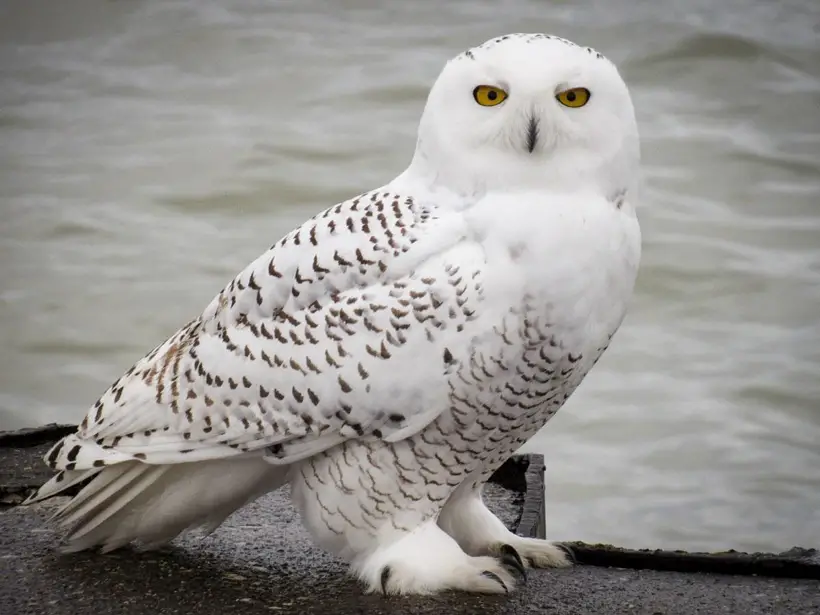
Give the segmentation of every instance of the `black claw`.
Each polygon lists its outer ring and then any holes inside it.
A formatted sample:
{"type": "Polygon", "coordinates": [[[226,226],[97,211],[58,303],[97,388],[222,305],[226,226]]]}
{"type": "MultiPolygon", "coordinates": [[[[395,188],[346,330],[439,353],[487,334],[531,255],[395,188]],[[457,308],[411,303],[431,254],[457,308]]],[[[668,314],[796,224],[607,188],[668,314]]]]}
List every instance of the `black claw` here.
{"type": "Polygon", "coordinates": [[[569,558],[573,564],[578,564],[577,558],[572,548],[567,545],[560,543],[554,543],[556,547],[564,551],[569,558]]]}
{"type": "Polygon", "coordinates": [[[526,568],[520,555],[515,548],[508,544],[502,544],[499,550],[501,562],[506,566],[518,572],[522,578],[525,584],[527,580],[527,573],[526,568]]]}
{"type": "Polygon", "coordinates": [[[509,593],[509,590],[503,581],[499,576],[494,573],[490,571],[482,571],[482,575],[493,580],[494,580],[500,584],[506,593],[509,593]]]}
{"type": "Polygon", "coordinates": [[[390,566],[385,566],[382,571],[380,578],[382,590],[384,595],[388,594],[386,586],[392,572],[390,566]]]}

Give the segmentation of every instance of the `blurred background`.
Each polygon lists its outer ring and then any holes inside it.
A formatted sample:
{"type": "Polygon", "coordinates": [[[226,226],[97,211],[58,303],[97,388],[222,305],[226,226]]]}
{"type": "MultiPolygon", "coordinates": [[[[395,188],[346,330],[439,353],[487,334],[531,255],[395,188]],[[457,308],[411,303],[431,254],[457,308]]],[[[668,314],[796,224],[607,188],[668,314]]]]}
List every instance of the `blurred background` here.
{"type": "Polygon", "coordinates": [[[0,12],[0,430],[79,420],[98,395],[132,363],[198,313],[234,274],[291,228],[321,209],[390,180],[408,164],[427,90],[448,58],[495,35],[519,31],[551,32],[596,48],[617,63],[632,91],[642,135],[646,186],[639,212],[644,234],[644,258],[633,308],[608,352],[564,409],[526,448],[546,455],[549,536],[654,548],[782,550],[795,545],[820,546],[820,5],[816,0],[578,1],[493,0],[388,2],[366,1],[66,1],[2,0],[0,12]]]}

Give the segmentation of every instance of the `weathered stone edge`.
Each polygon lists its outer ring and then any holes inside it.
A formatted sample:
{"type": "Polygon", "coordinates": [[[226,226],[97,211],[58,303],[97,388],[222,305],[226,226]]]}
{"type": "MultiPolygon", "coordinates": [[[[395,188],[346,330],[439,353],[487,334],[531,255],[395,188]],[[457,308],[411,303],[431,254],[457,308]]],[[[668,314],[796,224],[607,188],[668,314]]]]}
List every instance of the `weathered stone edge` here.
{"type": "Polygon", "coordinates": [[[522,507],[522,513],[516,533],[521,536],[544,539],[546,535],[545,521],[546,517],[545,486],[544,478],[545,472],[544,459],[542,455],[531,454],[526,457],[528,463],[524,475],[525,484],[524,499],[522,507]]]}
{"type": "Polygon", "coordinates": [[[22,429],[14,431],[0,431],[0,447],[13,447],[24,448],[54,442],[72,433],[76,432],[78,426],[74,425],[50,423],[39,427],[22,429]]]}
{"type": "Polygon", "coordinates": [[[820,553],[817,549],[796,547],[780,554],[762,553],[747,553],[734,551],[707,553],[692,553],[683,551],[657,550],[639,550],[625,549],[604,544],[591,545],[583,542],[562,543],[572,548],[578,563],[593,566],[657,570],[690,573],[703,573],[811,579],[820,579],[820,553]]]}

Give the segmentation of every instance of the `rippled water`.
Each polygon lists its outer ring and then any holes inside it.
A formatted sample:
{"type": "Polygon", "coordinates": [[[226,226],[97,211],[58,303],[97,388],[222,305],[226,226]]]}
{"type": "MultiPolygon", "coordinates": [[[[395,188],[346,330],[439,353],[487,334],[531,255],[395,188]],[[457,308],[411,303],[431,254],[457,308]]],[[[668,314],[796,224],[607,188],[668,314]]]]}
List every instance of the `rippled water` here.
{"type": "Polygon", "coordinates": [[[553,536],[653,547],[773,549],[817,545],[820,534],[820,27],[820,5],[815,0],[695,2],[450,2],[360,2],[78,1],[63,3],[6,1],[0,9],[0,429],[80,419],[89,403],[135,360],[199,311],[232,275],[291,227],[320,209],[391,179],[408,163],[426,91],[447,58],[491,36],[512,31],[547,31],[596,47],[617,62],[632,89],[643,137],[646,187],[640,214],[644,233],[644,259],[633,309],[609,351],[567,406],[527,447],[545,453],[548,463],[548,532],[553,536]]]}

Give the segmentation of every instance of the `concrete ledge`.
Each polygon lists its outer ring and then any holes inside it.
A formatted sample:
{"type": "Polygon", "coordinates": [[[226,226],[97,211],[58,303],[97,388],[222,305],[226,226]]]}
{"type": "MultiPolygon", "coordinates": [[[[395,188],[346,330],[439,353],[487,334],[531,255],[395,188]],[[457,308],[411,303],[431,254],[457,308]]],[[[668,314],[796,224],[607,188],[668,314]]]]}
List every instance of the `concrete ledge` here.
{"type": "Polygon", "coordinates": [[[52,444],[63,437],[77,431],[77,426],[75,425],[50,423],[40,427],[23,429],[15,431],[0,431],[0,447],[7,448],[17,447],[22,448],[45,444],[52,444]]]}
{"type": "MultiPolygon", "coordinates": [[[[61,500],[26,509],[14,505],[49,476],[39,458],[56,439],[75,429],[71,426],[50,425],[45,428],[0,435],[0,613],[29,614],[109,613],[113,614],[196,613],[203,615],[275,613],[350,613],[397,614],[448,613],[661,613],[665,615],[705,613],[820,613],[820,557],[816,551],[796,549],[779,555],[729,553],[701,554],[661,551],[632,551],[605,545],[571,544],[580,565],[569,569],[530,571],[528,583],[509,596],[480,596],[452,593],[429,597],[389,598],[364,595],[359,585],[345,575],[345,564],[314,548],[285,492],[272,493],[235,514],[211,538],[187,534],[162,552],[142,553],[127,550],[108,555],[88,554],[61,556],[54,551],[58,541],[46,519],[61,500]]],[[[540,537],[544,534],[543,460],[539,455],[512,459],[497,472],[487,490],[488,503],[508,527],[522,535],[540,537]]]]}

